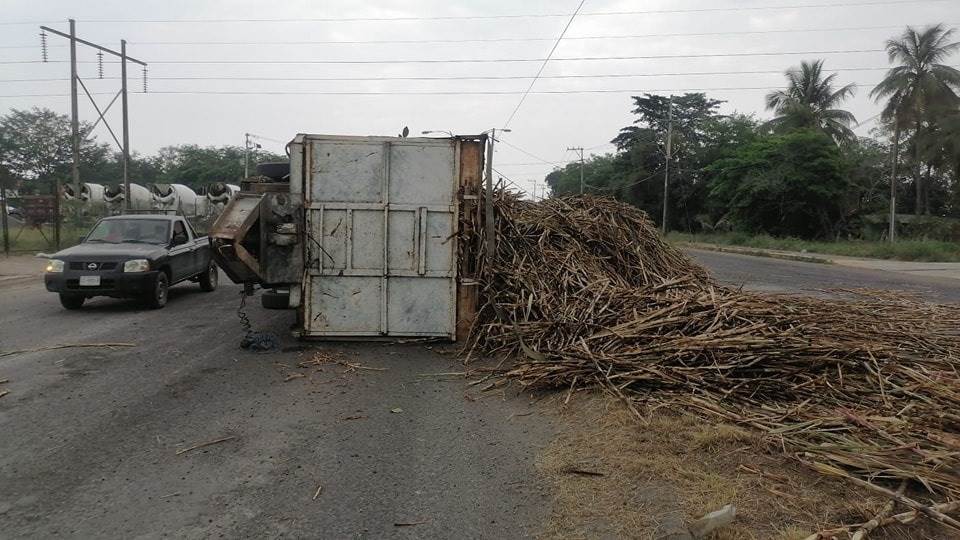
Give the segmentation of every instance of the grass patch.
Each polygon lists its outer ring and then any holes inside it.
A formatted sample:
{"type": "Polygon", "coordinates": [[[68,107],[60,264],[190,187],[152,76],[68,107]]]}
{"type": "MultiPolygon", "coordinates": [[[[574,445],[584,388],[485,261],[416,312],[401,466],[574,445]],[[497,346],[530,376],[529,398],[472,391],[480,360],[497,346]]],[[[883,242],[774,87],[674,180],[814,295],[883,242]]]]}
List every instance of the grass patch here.
{"type": "Polygon", "coordinates": [[[676,243],[689,242],[741,247],[815,253],[844,256],[909,261],[938,262],[960,262],[960,243],[929,240],[903,240],[893,243],[874,241],[811,241],[794,238],[779,238],[771,236],[732,232],[728,233],[698,234],[670,233],[667,239],[676,243]]]}
{"type": "MultiPolygon", "coordinates": [[[[738,509],[734,524],[709,536],[713,540],[800,540],[831,525],[862,522],[873,516],[886,500],[808,470],[783,454],[781,447],[753,432],[739,427],[662,408],[644,411],[646,423],[641,423],[616,400],[601,394],[576,398],[565,407],[559,435],[538,457],[538,468],[552,486],[553,500],[549,518],[539,538],[620,538],[663,539],[691,521],[732,502],[738,509]]],[[[885,527],[870,534],[871,539],[935,538],[937,529],[928,523],[917,523],[910,527],[885,527]]]]}
{"type": "MultiPolygon", "coordinates": [[[[45,226],[40,230],[28,227],[21,229],[19,225],[12,225],[9,231],[10,249],[14,252],[45,252],[50,253],[57,250],[54,244],[54,234],[52,226],[45,226]]],[[[89,227],[82,228],[61,227],[61,250],[77,244],[80,237],[88,233],[89,227]]],[[[0,239],[0,249],[2,249],[2,239],[0,239]]]]}

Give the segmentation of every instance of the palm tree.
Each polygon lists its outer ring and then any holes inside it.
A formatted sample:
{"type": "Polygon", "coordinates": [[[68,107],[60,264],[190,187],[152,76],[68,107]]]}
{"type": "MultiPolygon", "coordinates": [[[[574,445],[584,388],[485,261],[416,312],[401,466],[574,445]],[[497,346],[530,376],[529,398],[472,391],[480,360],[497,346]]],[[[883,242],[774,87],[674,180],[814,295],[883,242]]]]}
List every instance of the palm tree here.
{"type": "MultiPolygon", "coordinates": [[[[914,170],[914,181],[916,189],[916,200],[915,213],[920,214],[923,209],[923,189],[920,175],[922,146],[921,141],[925,119],[930,119],[935,109],[955,107],[960,100],[956,92],[960,87],[960,71],[942,62],[960,48],[960,42],[948,43],[955,31],[938,24],[919,31],[908,26],[899,39],[891,39],[886,42],[886,49],[890,62],[901,64],[890,69],[883,80],[872,90],[871,95],[877,100],[884,99],[888,100],[883,112],[883,118],[894,125],[894,148],[898,148],[901,129],[908,127],[913,128],[914,170]]],[[[894,163],[899,159],[895,152],[894,163]]]]}
{"type": "Polygon", "coordinates": [[[835,73],[825,77],[823,73],[823,59],[812,62],[802,61],[799,69],[793,68],[785,73],[789,84],[786,89],[772,92],[766,96],[766,108],[774,110],[777,116],[766,124],[774,127],[795,128],[812,128],[821,129],[838,143],[854,140],[855,136],[850,126],[856,123],[855,115],[837,107],[855,93],[855,85],[849,84],[838,89],[834,88],[835,73]]]}

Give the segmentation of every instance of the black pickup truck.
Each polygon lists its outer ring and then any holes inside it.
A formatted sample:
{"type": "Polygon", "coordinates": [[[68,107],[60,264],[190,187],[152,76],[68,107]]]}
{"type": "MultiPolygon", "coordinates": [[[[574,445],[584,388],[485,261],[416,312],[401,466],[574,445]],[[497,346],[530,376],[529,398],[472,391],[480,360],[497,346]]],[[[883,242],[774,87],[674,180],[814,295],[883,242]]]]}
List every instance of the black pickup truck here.
{"type": "Polygon", "coordinates": [[[51,255],[46,266],[45,281],[47,290],[59,293],[61,303],[65,309],[79,309],[87,298],[102,296],[121,298],[142,298],[151,308],[162,308],[167,302],[169,286],[189,279],[198,283],[203,291],[214,291],[218,282],[218,270],[213,262],[207,237],[198,237],[189,222],[179,216],[155,215],[123,215],[101,219],[79,244],[51,255]]]}

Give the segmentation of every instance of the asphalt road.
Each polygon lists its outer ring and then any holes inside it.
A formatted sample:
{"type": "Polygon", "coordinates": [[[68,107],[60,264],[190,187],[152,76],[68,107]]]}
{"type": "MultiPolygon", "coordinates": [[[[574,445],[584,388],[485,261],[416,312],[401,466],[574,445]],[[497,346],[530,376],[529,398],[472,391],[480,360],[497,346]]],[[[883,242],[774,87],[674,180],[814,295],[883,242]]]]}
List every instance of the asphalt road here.
{"type": "Polygon", "coordinates": [[[778,259],[698,250],[687,250],[688,254],[710,270],[719,281],[753,290],[788,293],[821,294],[823,290],[857,288],[904,291],[918,294],[929,301],[951,303],[960,302],[960,280],[903,273],[778,259]]]}
{"type": "MultiPolygon", "coordinates": [[[[248,311],[255,327],[283,335],[283,352],[261,355],[237,349],[241,331],[236,315],[239,287],[227,284],[214,293],[202,293],[193,283],[173,287],[167,308],[151,312],[130,301],[96,299],[77,312],[68,312],[36,282],[0,285],[0,352],[69,343],[131,342],[135,347],[68,349],[0,356],[0,391],[10,391],[0,399],[0,538],[99,537],[148,538],[269,537],[356,538],[406,537],[513,538],[536,534],[548,513],[550,495],[536,473],[536,454],[554,436],[556,417],[531,404],[529,397],[506,393],[482,397],[461,378],[437,374],[464,370],[449,348],[422,344],[299,344],[287,336],[291,313],[262,310],[254,298],[248,311]],[[339,361],[382,370],[354,369],[336,363],[300,368],[318,352],[339,361]],[[233,438],[177,455],[182,449],[228,437],[233,438]]],[[[708,252],[692,253],[722,281],[755,289],[800,292],[836,287],[861,287],[910,290],[939,301],[960,301],[960,281],[708,252]]]]}
{"type": "MultiPolygon", "coordinates": [[[[477,398],[462,378],[429,374],[463,371],[463,365],[447,351],[421,344],[328,344],[309,349],[285,336],[284,353],[258,354],[237,349],[241,333],[236,314],[239,288],[222,282],[219,291],[203,294],[194,283],[173,287],[167,308],[150,312],[129,301],[96,298],[78,312],[63,311],[54,295],[33,284],[0,288],[0,352],[66,343],[133,342],[134,348],[67,349],[0,357],[0,389],[11,392],[0,400],[0,538],[140,538],[279,537],[336,538],[426,537],[519,537],[534,534],[547,513],[549,498],[535,473],[535,456],[554,432],[551,417],[531,414],[530,397],[498,394],[477,398]],[[297,363],[310,361],[318,350],[338,360],[385,371],[355,370],[335,363],[299,369],[297,363]],[[236,438],[178,455],[178,450],[225,437],[236,438]]],[[[248,312],[255,327],[285,335],[292,320],[290,312],[261,310],[255,298],[248,312]]]]}

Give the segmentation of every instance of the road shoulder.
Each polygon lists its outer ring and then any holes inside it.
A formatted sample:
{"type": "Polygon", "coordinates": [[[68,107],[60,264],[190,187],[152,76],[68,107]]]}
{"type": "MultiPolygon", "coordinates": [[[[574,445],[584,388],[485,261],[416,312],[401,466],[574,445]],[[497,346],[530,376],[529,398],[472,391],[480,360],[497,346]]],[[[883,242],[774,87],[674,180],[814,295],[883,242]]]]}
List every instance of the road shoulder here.
{"type": "Polygon", "coordinates": [[[854,268],[866,269],[950,279],[960,279],[960,263],[906,261],[850,257],[813,253],[805,253],[734,246],[725,246],[701,243],[685,243],[677,244],[684,249],[725,253],[777,259],[820,264],[829,264],[854,268]]]}

